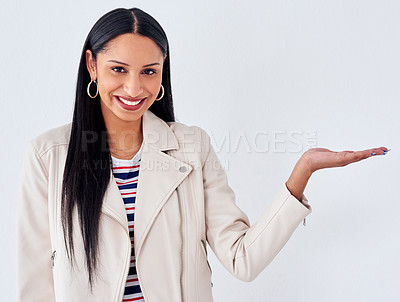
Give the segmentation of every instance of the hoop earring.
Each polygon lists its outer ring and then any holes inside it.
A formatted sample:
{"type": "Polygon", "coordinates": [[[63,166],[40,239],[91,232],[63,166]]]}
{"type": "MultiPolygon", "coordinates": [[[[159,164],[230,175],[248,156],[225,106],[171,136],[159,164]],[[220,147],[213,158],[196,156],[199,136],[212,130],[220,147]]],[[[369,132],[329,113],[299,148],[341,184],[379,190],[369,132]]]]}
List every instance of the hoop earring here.
{"type": "Polygon", "coordinates": [[[91,80],[87,87],[87,93],[89,97],[93,99],[97,97],[98,93],[98,86],[96,80],[92,81],[94,80],[91,80]],[[95,96],[92,96],[90,93],[90,85],[93,83],[97,84],[96,85],[96,92],[95,96]]]}
{"type": "Polygon", "coordinates": [[[161,100],[163,98],[164,94],[164,88],[162,84],[161,85],[162,93],[161,97],[154,99],[157,101],[161,100]]]}

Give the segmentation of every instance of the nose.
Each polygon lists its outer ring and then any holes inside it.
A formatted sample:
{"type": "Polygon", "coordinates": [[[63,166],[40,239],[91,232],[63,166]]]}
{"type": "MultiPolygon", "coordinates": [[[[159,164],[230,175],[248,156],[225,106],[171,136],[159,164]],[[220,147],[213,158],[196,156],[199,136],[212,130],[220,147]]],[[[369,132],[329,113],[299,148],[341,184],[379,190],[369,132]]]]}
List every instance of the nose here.
{"type": "Polygon", "coordinates": [[[128,95],[129,96],[134,98],[139,96],[142,94],[143,90],[143,86],[140,78],[139,75],[132,75],[131,77],[127,77],[125,82],[124,85],[124,90],[128,95]]]}

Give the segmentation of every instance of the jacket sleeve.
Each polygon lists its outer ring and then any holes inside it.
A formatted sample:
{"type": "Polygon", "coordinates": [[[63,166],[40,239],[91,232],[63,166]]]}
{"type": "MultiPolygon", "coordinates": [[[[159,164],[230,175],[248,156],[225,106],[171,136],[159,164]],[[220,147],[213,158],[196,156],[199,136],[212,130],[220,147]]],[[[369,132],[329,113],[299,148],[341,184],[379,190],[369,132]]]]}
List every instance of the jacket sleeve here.
{"type": "Polygon", "coordinates": [[[22,171],[20,175],[17,199],[17,288],[17,301],[22,302],[39,302],[43,301],[50,302],[55,301],[53,279],[51,264],[51,247],[49,226],[48,205],[48,175],[45,167],[34,146],[33,142],[30,140],[22,165],[22,171]]]}
{"type": "Polygon", "coordinates": [[[299,224],[312,210],[304,194],[300,201],[291,194],[284,184],[278,193],[261,215],[257,222],[251,226],[248,217],[235,203],[235,193],[228,184],[227,176],[211,144],[208,134],[203,130],[203,145],[206,155],[203,167],[203,179],[205,206],[206,234],[208,243],[221,263],[231,274],[244,281],[252,281],[274,258],[287,242],[299,224]]]}

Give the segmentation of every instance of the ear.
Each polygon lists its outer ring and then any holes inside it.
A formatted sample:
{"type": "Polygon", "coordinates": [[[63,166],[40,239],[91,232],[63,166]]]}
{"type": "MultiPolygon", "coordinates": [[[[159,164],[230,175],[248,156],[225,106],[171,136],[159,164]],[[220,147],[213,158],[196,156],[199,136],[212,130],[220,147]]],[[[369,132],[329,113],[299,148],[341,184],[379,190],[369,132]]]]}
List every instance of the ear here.
{"type": "Polygon", "coordinates": [[[164,63],[167,57],[167,54],[166,53],[163,59],[163,61],[164,63]]]}
{"type": "Polygon", "coordinates": [[[91,50],[87,49],[85,54],[86,58],[86,65],[89,73],[92,80],[96,80],[97,78],[96,63],[94,60],[91,50]]]}

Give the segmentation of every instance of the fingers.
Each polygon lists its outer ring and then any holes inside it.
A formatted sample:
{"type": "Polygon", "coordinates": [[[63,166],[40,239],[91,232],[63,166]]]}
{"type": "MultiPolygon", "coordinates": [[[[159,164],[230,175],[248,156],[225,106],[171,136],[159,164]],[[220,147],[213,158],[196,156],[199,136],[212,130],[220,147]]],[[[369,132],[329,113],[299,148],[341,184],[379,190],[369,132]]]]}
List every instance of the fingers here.
{"type": "Polygon", "coordinates": [[[338,155],[341,156],[341,160],[339,161],[342,163],[342,167],[343,166],[365,159],[369,157],[371,152],[369,150],[366,150],[362,151],[347,151],[339,152],[338,155]]]}
{"type": "Polygon", "coordinates": [[[338,153],[338,156],[341,156],[342,160],[341,161],[343,165],[344,166],[354,162],[357,162],[364,159],[377,155],[384,155],[391,150],[384,147],[380,147],[378,148],[374,148],[361,151],[343,151],[338,153]]]}
{"type": "Polygon", "coordinates": [[[385,155],[391,150],[384,147],[379,147],[381,148],[376,148],[368,150],[370,151],[369,156],[381,155],[385,155]]]}

